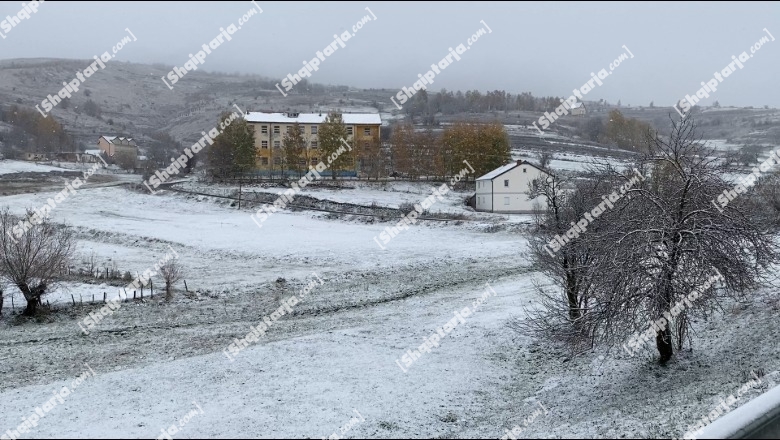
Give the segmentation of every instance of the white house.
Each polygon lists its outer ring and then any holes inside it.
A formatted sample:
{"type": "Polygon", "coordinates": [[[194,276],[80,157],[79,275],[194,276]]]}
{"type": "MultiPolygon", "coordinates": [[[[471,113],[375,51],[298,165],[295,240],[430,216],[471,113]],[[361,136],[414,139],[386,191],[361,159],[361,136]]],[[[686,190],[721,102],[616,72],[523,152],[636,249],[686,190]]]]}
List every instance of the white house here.
{"type": "Polygon", "coordinates": [[[543,196],[532,199],[529,196],[530,183],[538,177],[549,174],[537,166],[527,161],[520,160],[506,165],[476,179],[476,210],[484,212],[505,213],[531,213],[537,207],[543,207],[547,204],[543,196]]]}
{"type": "Polygon", "coordinates": [[[584,103],[580,102],[575,102],[577,103],[572,104],[570,108],[571,115],[576,116],[581,116],[586,114],[586,109],[584,103]]]}

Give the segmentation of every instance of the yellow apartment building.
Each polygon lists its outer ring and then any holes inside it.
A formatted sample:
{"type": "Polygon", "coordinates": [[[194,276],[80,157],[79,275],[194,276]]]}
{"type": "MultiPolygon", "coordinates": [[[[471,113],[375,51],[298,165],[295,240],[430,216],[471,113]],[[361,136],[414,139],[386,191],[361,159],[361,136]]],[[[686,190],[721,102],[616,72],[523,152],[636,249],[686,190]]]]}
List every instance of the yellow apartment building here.
{"type": "MultiPolygon", "coordinates": [[[[249,112],[244,116],[249,126],[254,130],[255,147],[257,152],[257,168],[262,171],[277,171],[282,169],[283,157],[283,141],[285,134],[292,130],[296,122],[300,126],[306,146],[299,162],[303,169],[308,169],[308,165],[315,165],[325,159],[319,145],[318,134],[320,125],[324,123],[328,113],[279,113],[249,112]]],[[[357,148],[362,148],[374,138],[379,139],[381,123],[380,114],[367,114],[343,113],[342,118],[348,133],[348,141],[355,140],[357,148]]],[[[357,175],[360,171],[358,163],[353,156],[351,171],[357,175]]]]}

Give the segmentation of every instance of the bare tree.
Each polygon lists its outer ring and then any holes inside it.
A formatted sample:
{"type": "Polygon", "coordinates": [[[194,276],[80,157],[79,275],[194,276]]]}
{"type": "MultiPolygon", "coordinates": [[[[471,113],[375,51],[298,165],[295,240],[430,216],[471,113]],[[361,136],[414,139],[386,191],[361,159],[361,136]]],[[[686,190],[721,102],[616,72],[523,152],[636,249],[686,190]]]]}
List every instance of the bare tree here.
{"type": "Polygon", "coordinates": [[[595,285],[594,280],[598,275],[594,270],[594,262],[601,257],[602,248],[599,243],[589,240],[586,234],[595,232],[604,227],[598,218],[588,224],[582,223],[582,213],[589,212],[602,201],[600,195],[611,192],[614,181],[611,168],[607,166],[602,170],[590,170],[584,178],[563,178],[556,173],[544,174],[530,184],[530,198],[540,197],[546,201],[546,208],[535,213],[536,230],[529,241],[532,263],[535,269],[552,281],[553,289],[542,283],[535,283],[543,307],[528,314],[527,320],[519,322],[519,330],[528,331],[568,343],[575,349],[586,340],[581,333],[580,320],[587,311],[594,292],[595,285]],[[584,227],[572,229],[578,222],[584,227]]]}
{"type": "Polygon", "coordinates": [[[646,332],[651,321],[661,323],[656,330],[656,347],[663,365],[683,346],[691,327],[691,317],[705,318],[722,307],[724,298],[742,299],[765,281],[771,267],[780,257],[770,229],[761,223],[761,216],[754,213],[752,195],[744,194],[722,207],[715,202],[723,192],[735,186],[722,178],[724,170],[719,164],[714,151],[706,147],[697,136],[693,118],[689,115],[672,123],[671,137],[665,138],[656,135],[649,140],[647,153],[638,166],[651,176],[626,194],[606,216],[608,228],[596,233],[594,239],[603,245],[607,257],[595,262],[598,299],[584,316],[584,325],[594,339],[600,337],[610,342],[625,342],[627,331],[646,332]],[[722,279],[721,287],[710,286],[709,282],[717,273],[722,279]],[[688,295],[700,290],[694,304],[688,295]]]}
{"type": "Polygon", "coordinates": [[[604,344],[610,347],[627,343],[638,350],[643,346],[631,335],[653,333],[661,364],[667,362],[689,337],[692,318],[705,318],[722,309],[726,299],[743,299],[771,276],[771,265],[780,260],[772,229],[763,223],[765,216],[755,209],[757,195],[747,193],[746,188],[728,204],[715,203],[724,192],[736,186],[723,179],[724,168],[697,136],[693,119],[687,116],[672,123],[671,137],[663,138],[657,134],[647,137],[647,152],[636,166],[647,178],[622,188],[618,198],[612,190],[628,179],[627,175],[607,169],[583,189],[582,184],[574,184],[571,191],[542,189],[554,200],[544,223],[553,229],[534,239],[536,261],[561,289],[543,296],[543,310],[530,316],[527,324],[576,346],[604,344]],[[598,203],[603,196],[608,196],[611,207],[587,225],[587,230],[572,239],[551,256],[539,248],[553,233],[557,234],[598,203]],[[722,281],[713,284],[714,277],[722,281]]]}
{"type": "Polygon", "coordinates": [[[553,155],[549,152],[546,151],[539,154],[539,164],[541,168],[545,169],[549,169],[550,164],[552,159],[553,159],[553,155]]]}
{"type": "Polygon", "coordinates": [[[26,219],[22,219],[11,214],[6,209],[0,213],[0,276],[17,287],[23,294],[27,304],[24,315],[33,316],[41,302],[41,298],[59,281],[73,254],[74,248],[74,240],[71,231],[66,227],[54,224],[32,211],[28,211],[26,219]],[[27,225],[30,229],[25,231],[27,225]]]}
{"type": "Polygon", "coordinates": [[[172,288],[174,284],[182,279],[184,275],[184,270],[175,260],[166,262],[160,269],[160,273],[165,282],[166,296],[166,301],[171,301],[173,298],[173,293],[172,288]]]}

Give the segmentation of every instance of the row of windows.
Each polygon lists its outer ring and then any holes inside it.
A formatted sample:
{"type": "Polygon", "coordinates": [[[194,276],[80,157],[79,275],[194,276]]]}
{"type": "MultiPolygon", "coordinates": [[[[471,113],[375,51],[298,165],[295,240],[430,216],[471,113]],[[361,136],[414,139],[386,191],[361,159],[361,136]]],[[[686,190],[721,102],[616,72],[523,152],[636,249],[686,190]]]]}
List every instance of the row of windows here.
{"type": "MultiPolygon", "coordinates": [[[[281,141],[277,140],[273,141],[273,147],[277,149],[282,147],[281,146],[281,141]]],[[[318,147],[318,141],[311,141],[310,144],[310,148],[315,149],[319,148],[318,147]]],[[[261,148],[266,149],[268,149],[269,145],[268,141],[261,141],[261,148]]]]}
{"type": "MultiPolygon", "coordinates": [[[[269,141],[262,140],[261,143],[261,149],[269,149],[269,141]]],[[[318,141],[310,141],[310,149],[318,149],[318,141]]],[[[276,149],[281,148],[281,141],[275,140],[273,143],[273,147],[276,149]]],[[[370,142],[364,140],[363,145],[364,149],[370,148],[370,142]]]]}
{"type": "MultiPolygon", "coordinates": [[[[274,165],[282,165],[282,157],[276,157],[272,159],[274,165]]],[[[316,157],[310,158],[310,164],[313,166],[319,164],[320,159],[316,157]]],[[[265,157],[260,158],[261,165],[269,165],[269,158],[265,157]]],[[[350,166],[354,165],[354,160],[348,157],[345,161],[346,166],[350,166]]],[[[306,166],[307,162],[306,159],[299,159],[298,166],[306,166]]]]}
{"type": "MultiPolygon", "coordinates": [[[[478,203],[481,205],[485,203],[487,198],[485,197],[478,197],[478,203]]],[[[510,197],[504,197],[504,205],[510,205],[510,197]]]]}
{"type": "MultiPolygon", "coordinates": [[[[318,134],[318,126],[312,125],[310,128],[310,133],[313,135],[318,134]]],[[[273,125],[273,134],[280,134],[281,130],[281,126],[277,125],[273,125]]],[[[268,134],[269,126],[267,125],[261,125],[261,134],[268,134]]],[[[363,134],[367,136],[371,136],[371,128],[366,126],[363,130],[363,134]]],[[[353,135],[353,127],[348,125],[347,130],[347,135],[353,135]]],[[[286,130],[289,135],[292,131],[293,126],[288,125],[286,130]]],[[[306,126],[300,126],[302,134],[306,134],[306,126]]]]}

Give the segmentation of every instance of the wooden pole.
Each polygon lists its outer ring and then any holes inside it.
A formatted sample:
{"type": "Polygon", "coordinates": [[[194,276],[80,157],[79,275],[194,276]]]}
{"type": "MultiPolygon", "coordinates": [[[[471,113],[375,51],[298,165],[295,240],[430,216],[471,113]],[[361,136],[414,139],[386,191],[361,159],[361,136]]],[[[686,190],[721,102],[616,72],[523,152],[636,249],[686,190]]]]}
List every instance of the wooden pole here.
{"type": "Polygon", "coordinates": [[[187,285],[186,280],[184,280],[185,289],[187,293],[189,293],[187,285]]]}
{"type": "Polygon", "coordinates": [[[107,302],[106,299],[107,295],[106,297],[106,293],[105,291],[103,296],[104,296],[103,300],[105,304],[107,302]]]}
{"type": "Polygon", "coordinates": [[[76,305],[75,300],[75,298],[73,294],[71,294],[74,307],[76,305]]]}

